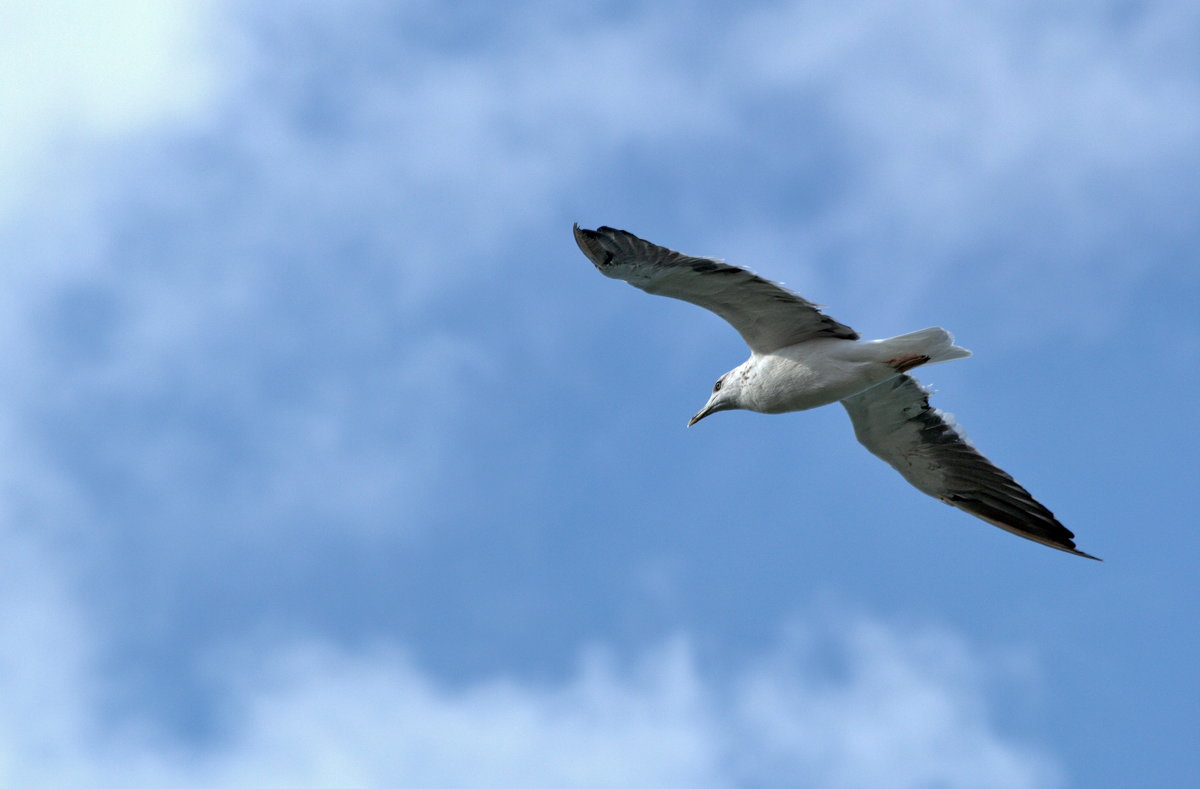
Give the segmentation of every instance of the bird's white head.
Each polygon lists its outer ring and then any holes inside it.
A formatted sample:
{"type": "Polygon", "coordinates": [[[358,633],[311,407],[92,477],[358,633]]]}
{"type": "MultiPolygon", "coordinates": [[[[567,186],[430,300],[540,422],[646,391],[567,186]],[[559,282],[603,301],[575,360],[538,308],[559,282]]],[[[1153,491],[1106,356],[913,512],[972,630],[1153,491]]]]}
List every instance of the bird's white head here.
{"type": "Polygon", "coordinates": [[[741,397],[744,378],[740,367],[732,370],[720,377],[714,385],[712,393],[706,405],[689,420],[688,428],[709,415],[720,411],[743,408],[741,397]]]}

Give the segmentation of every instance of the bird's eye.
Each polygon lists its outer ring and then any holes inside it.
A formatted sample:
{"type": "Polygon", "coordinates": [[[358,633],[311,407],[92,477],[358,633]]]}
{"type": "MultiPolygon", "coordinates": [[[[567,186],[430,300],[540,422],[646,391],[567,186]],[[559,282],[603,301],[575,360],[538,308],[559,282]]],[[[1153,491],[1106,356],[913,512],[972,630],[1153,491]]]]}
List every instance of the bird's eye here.
{"type": "Polygon", "coordinates": [[[714,385],[713,389],[713,393],[720,391],[723,383],[723,379],[718,379],[714,385]]]}

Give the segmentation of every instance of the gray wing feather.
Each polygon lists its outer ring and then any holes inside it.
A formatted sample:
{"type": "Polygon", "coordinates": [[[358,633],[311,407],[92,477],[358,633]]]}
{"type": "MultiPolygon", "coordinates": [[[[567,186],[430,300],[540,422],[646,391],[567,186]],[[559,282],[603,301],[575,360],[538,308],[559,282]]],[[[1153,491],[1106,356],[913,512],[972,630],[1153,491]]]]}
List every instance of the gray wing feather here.
{"type": "Polygon", "coordinates": [[[818,306],[789,291],[746,270],[715,259],[692,257],[648,242],[628,232],[608,227],[586,230],[574,225],[574,234],[580,249],[604,275],[624,281],[647,292],[683,300],[711,310],[730,323],[754,352],[765,353],[818,337],[858,339],[859,335],[852,329],[821,313],[818,306]]]}
{"type": "Polygon", "coordinates": [[[849,414],[858,439],[868,450],[895,468],[918,490],[1020,536],[1060,550],[1093,559],[1097,558],[1076,549],[1073,534],[1008,474],[994,465],[970,445],[946,415],[929,405],[929,391],[908,375],[899,375],[841,402],[849,414]]]}

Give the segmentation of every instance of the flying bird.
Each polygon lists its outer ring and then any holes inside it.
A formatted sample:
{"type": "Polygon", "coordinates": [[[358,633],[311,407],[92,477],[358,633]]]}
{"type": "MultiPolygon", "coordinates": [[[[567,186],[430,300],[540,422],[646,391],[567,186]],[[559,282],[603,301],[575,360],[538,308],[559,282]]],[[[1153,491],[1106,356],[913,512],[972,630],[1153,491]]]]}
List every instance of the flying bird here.
{"type": "Polygon", "coordinates": [[[750,348],[750,358],[717,379],[706,405],[689,420],[688,427],[718,411],[744,409],[770,414],[811,409],[838,401],[847,409],[858,440],[920,491],[1019,536],[1082,557],[1098,559],[1075,548],[1074,535],[1012,477],[985,458],[966,439],[950,417],[929,405],[930,392],[907,372],[916,367],[970,356],[943,328],[934,327],[886,339],[862,340],[857,332],[821,312],[817,305],[747,270],[716,259],[689,256],[648,242],[626,231],[605,227],[590,231],[574,225],[574,236],[581,250],[601,273],[650,293],[683,300],[710,310],[730,323],[750,348]]]}

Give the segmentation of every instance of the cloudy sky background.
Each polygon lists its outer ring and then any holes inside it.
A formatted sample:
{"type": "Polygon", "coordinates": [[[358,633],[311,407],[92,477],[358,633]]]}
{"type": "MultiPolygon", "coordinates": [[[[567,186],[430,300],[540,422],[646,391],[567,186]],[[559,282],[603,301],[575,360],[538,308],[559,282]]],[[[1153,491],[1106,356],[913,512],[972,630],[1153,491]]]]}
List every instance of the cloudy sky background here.
{"type": "Polygon", "coordinates": [[[13,786],[1048,787],[1186,786],[1200,782],[1195,491],[1199,344],[1200,11],[1188,2],[761,2],[737,4],[354,3],[18,2],[0,9],[0,370],[0,556],[0,783],[13,786]],[[1044,500],[1102,565],[1024,542],[919,494],[855,443],[841,408],[775,417],[730,412],[684,430],[717,376],[745,358],[738,336],[714,316],[599,277],[571,241],[570,223],[616,225],[688,253],[721,256],[787,283],[869,337],[944,325],[976,356],[923,373],[980,448],[1044,500]]]}

